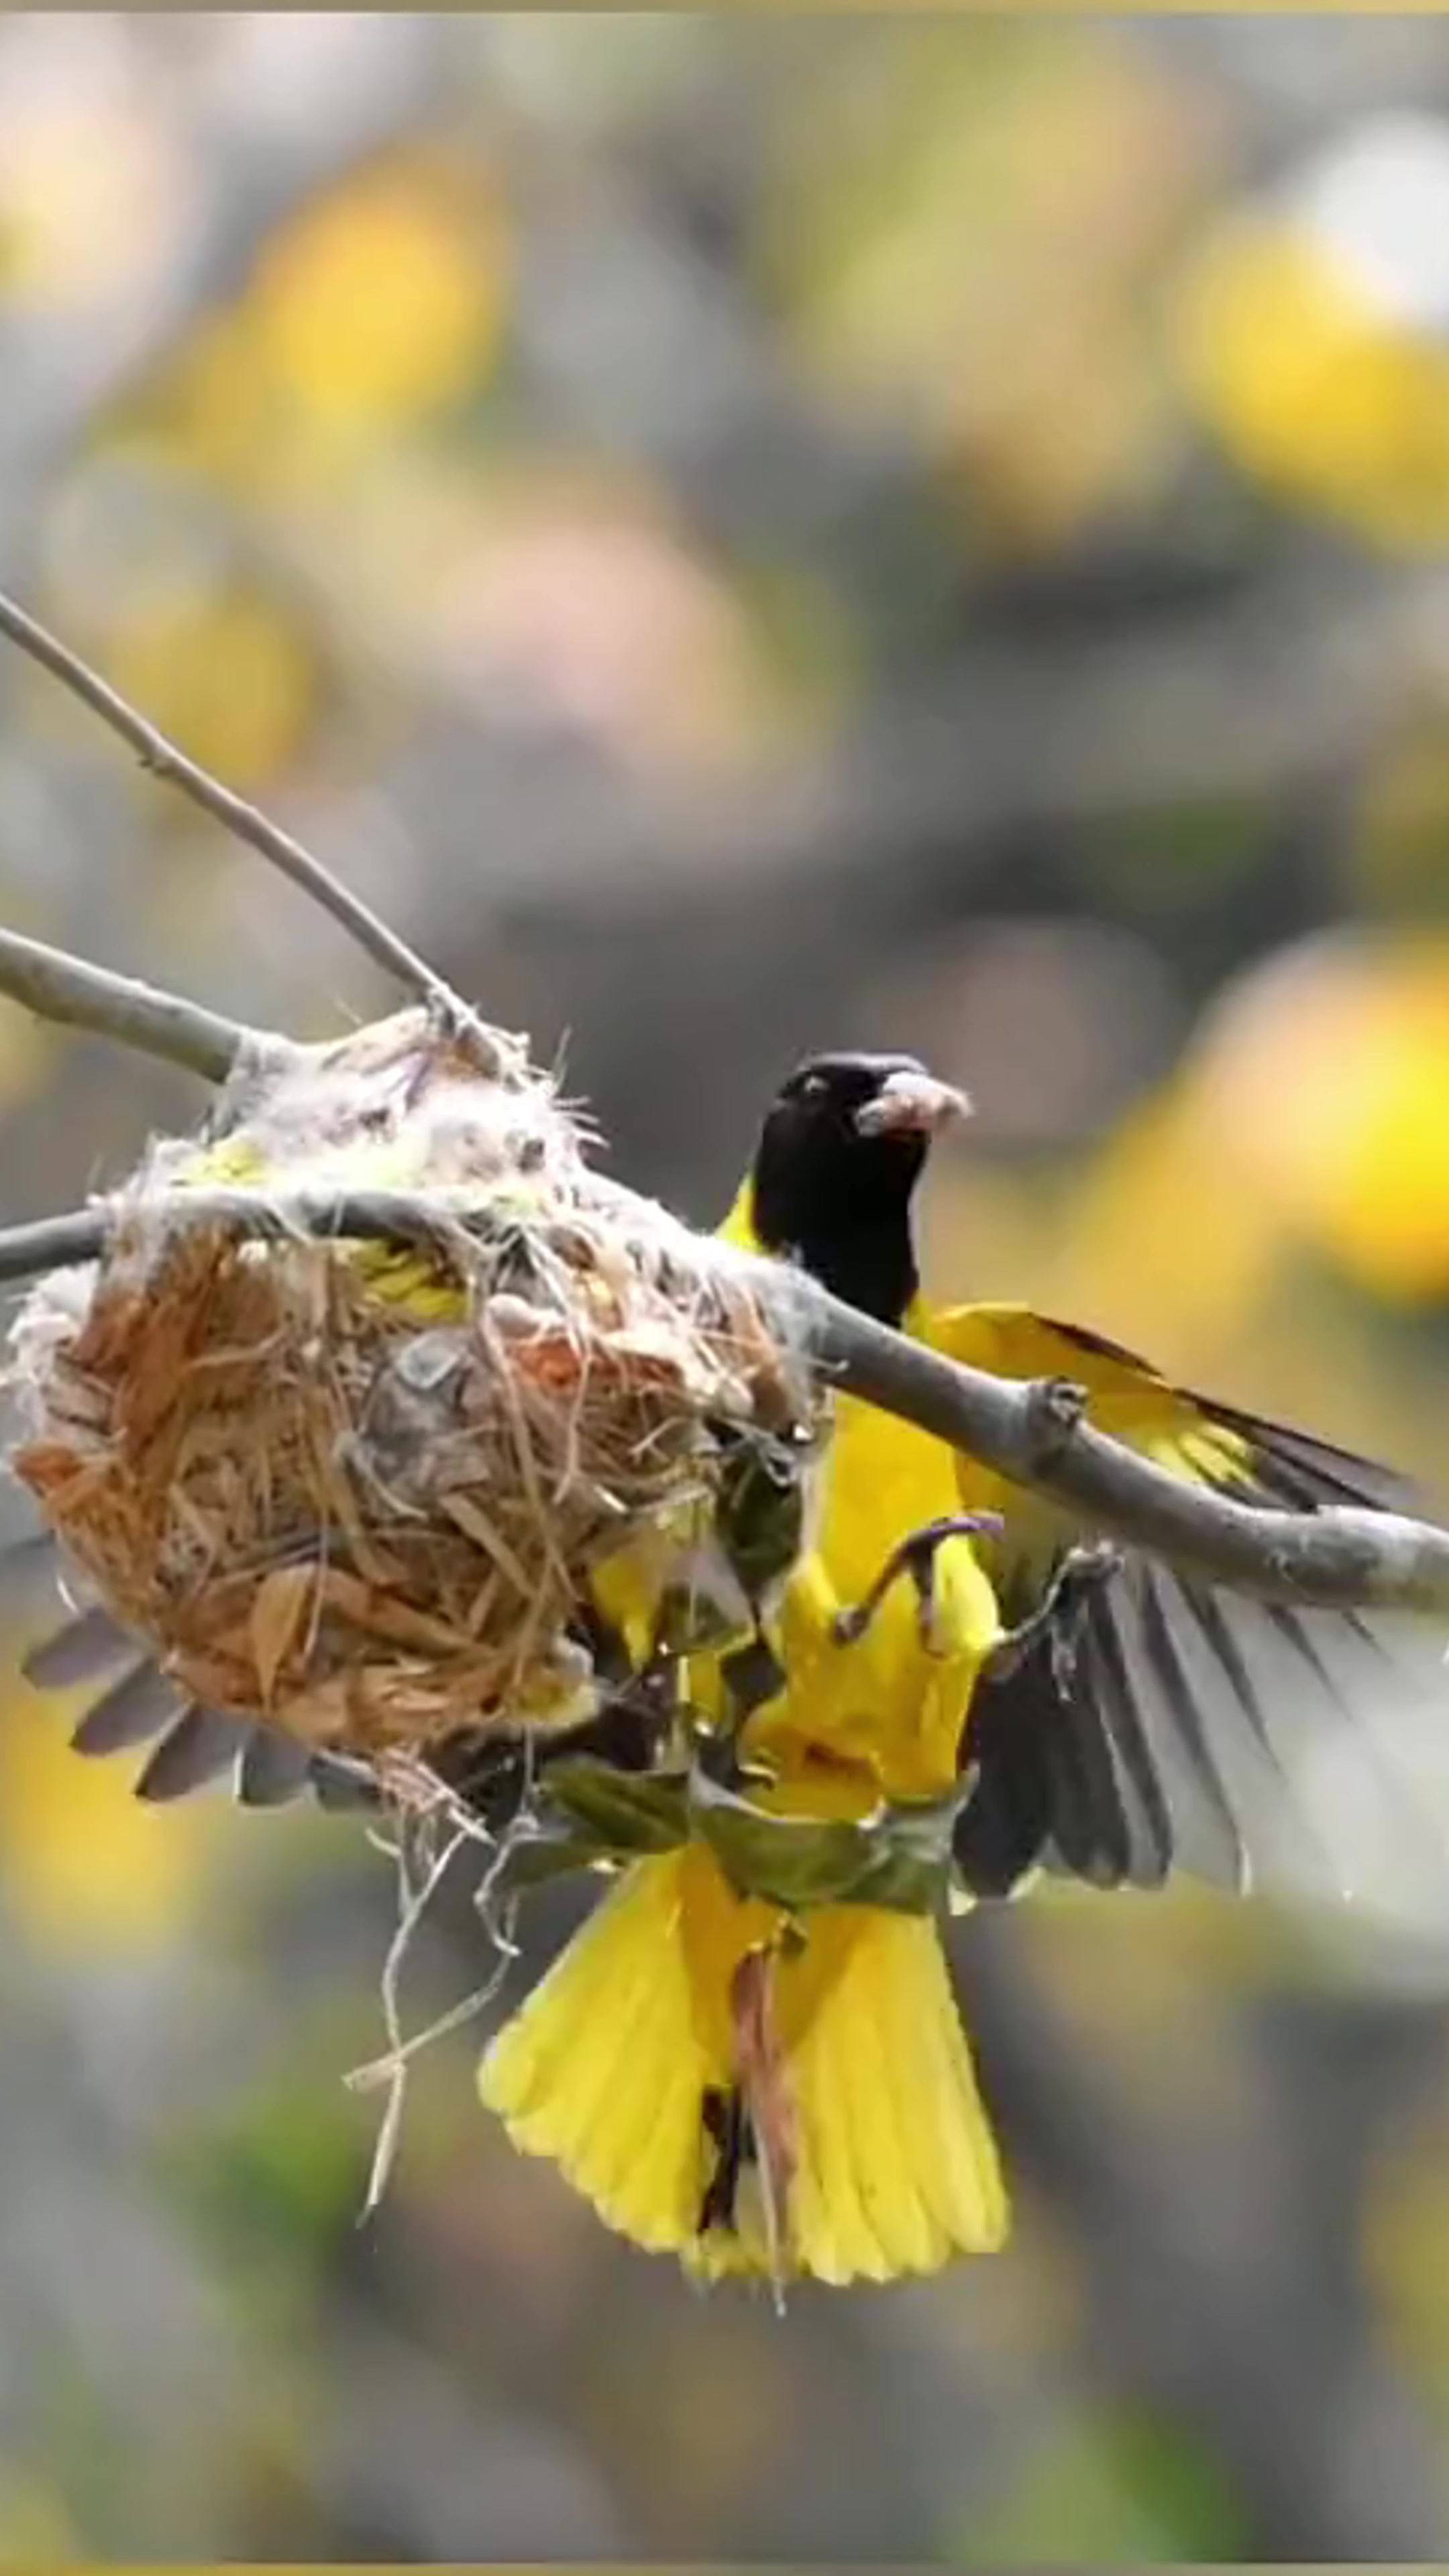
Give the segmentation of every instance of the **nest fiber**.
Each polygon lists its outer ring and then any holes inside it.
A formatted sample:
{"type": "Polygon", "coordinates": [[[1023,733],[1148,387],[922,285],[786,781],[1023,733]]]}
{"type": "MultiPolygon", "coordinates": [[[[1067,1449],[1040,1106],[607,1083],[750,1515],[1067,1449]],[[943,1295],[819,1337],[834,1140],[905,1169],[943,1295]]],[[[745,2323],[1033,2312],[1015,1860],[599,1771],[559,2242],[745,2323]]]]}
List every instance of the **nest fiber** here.
{"type": "Polygon", "coordinates": [[[724,1484],[744,1454],[804,1462],[815,1424],[808,1381],[745,1280],[661,1210],[590,1170],[579,1124],[517,1042],[490,1032],[481,1046],[411,1010],[324,1048],[292,1049],[237,1073],[205,1138],[157,1143],[120,1199],[106,1257],[87,1270],[56,1274],[32,1291],[13,1329],[11,1374],[28,1431],[12,1462],[68,1551],[110,1608],[196,1700],[372,1760],[468,1727],[569,1725],[599,1704],[585,1608],[603,1568],[634,1562],[642,1600],[700,1559],[724,1484]],[[370,1191],[406,1192],[427,1214],[419,1240],[327,1239],[286,1225],[287,1200],[370,1191]],[[277,1214],[265,1237],[206,1203],[217,1190],[244,1191],[277,1214]]]}

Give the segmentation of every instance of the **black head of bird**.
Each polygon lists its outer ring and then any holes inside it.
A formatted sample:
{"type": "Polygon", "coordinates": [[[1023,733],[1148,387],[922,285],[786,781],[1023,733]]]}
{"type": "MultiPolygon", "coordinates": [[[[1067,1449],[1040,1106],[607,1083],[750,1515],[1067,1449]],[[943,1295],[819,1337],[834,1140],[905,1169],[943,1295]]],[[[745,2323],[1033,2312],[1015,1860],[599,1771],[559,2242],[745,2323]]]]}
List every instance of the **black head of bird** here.
{"type": "Polygon", "coordinates": [[[764,1251],[797,1259],[827,1289],[883,1320],[898,1324],[918,1286],[910,1223],[910,1200],[934,1135],[969,1104],[911,1056],[833,1052],[808,1059],[786,1080],[765,1118],[752,1169],[751,1222],[764,1251]]]}

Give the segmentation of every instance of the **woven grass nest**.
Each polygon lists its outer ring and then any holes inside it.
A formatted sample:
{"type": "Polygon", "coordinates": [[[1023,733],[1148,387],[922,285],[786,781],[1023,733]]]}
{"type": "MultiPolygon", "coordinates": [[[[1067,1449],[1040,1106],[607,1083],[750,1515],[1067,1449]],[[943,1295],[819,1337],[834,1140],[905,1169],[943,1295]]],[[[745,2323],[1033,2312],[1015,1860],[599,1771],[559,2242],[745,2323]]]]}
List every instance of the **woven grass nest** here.
{"type": "Polygon", "coordinates": [[[460,1728],[568,1726],[591,1714],[599,1697],[578,1611],[606,1558],[633,1547],[661,1585],[694,1559],[742,1442],[804,1465],[817,1424],[808,1377],[738,1270],[711,1257],[668,1213],[589,1168],[582,1126],[518,1041],[488,1031],[482,1047],[414,1009],[345,1038],[239,1069],[203,1137],[155,1143],[125,1191],[107,1255],[90,1269],[52,1274],[31,1292],[12,1330],[10,1374],[26,1427],[12,1465],[105,1603],[195,1699],[374,1763],[393,1752],[417,1754],[460,1728]],[[417,1246],[280,1231],[258,1240],[231,1222],[188,1212],[199,1188],[288,1192],[407,1191],[437,1219],[417,1246]]]}

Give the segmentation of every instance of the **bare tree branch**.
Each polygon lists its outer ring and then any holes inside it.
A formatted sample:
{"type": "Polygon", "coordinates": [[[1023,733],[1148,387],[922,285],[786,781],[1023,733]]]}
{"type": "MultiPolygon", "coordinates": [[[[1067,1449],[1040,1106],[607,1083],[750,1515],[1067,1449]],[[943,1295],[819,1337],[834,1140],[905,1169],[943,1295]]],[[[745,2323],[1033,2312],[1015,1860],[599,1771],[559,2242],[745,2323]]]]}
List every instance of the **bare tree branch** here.
{"type": "Polygon", "coordinates": [[[0,1282],[11,1282],[97,1259],[104,1250],[111,1230],[107,1219],[97,1211],[85,1210],[14,1226],[0,1232],[0,1282]]]}
{"type": "Polygon", "coordinates": [[[173,784],[231,833],[261,855],[347,929],[362,948],[412,992],[441,1010],[452,1023],[472,1017],[452,990],[403,939],[295,839],[189,759],[85,663],[4,594],[0,592],[0,630],[51,673],[129,745],[144,767],[173,784]]]}
{"type": "MultiPolygon", "coordinates": [[[[802,1274],[701,1238],[698,1249],[738,1274],[742,1267],[785,1333],[802,1335],[813,1364],[831,1383],[907,1420],[1066,1508],[1083,1524],[1143,1546],[1198,1575],[1273,1599],[1303,1604],[1449,1612],[1449,1530],[1385,1512],[1343,1506],[1302,1514],[1242,1504],[1209,1487],[1185,1483],[1085,1423],[1083,1392],[1060,1380],[1007,1381],[948,1360],[830,1296],[802,1274]]],[[[170,1225],[225,1224],[258,1236],[298,1232],[363,1239],[440,1243],[483,1210],[462,1191],[429,1198],[389,1191],[339,1194],[196,1189],[151,1202],[152,1213],[170,1225]]],[[[116,1225],[135,1220],[140,1202],[130,1194],[69,1215],[0,1233],[0,1280],[100,1257],[116,1225]]]]}
{"type": "Polygon", "coordinates": [[[795,1273],[787,1273],[787,1301],[795,1307],[815,1363],[844,1388],[920,1427],[1070,1510],[1080,1522],[1146,1547],[1208,1578],[1289,1603],[1449,1610],[1449,1529],[1366,1508],[1334,1507],[1311,1513],[1280,1512],[1233,1501],[1216,1489],[1183,1481],[1089,1426],[1082,1417],[1084,1392],[1061,1380],[1008,1381],[950,1360],[874,1321],[795,1273]]]}
{"type": "Polygon", "coordinates": [[[291,1042],[256,1032],[173,995],[89,963],[6,929],[0,929],[0,989],[43,1019],[93,1031],[194,1072],[212,1083],[224,1083],[243,1049],[284,1050],[291,1042]]]}
{"type": "Polygon", "coordinates": [[[90,1208],[0,1231],[0,1281],[11,1281],[47,1270],[99,1259],[116,1231],[145,1212],[160,1225],[222,1224],[254,1237],[317,1236],[440,1246],[472,1217],[474,1223],[487,1212],[473,1192],[435,1193],[426,1198],[384,1190],[364,1192],[277,1191],[264,1195],[256,1190],[195,1188],[146,1201],[134,1192],[95,1202],[90,1208]]]}

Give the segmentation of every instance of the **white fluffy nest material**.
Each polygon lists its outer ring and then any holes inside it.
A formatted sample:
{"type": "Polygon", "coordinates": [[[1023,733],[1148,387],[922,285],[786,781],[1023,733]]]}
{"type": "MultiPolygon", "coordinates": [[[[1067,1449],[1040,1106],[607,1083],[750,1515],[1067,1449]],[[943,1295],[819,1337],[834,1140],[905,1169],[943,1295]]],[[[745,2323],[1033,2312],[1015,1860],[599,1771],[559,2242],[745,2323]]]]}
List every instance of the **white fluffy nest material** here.
{"type": "Polygon", "coordinates": [[[100,1264],[47,1278],[31,1292],[13,1330],[10,1376],[28,1427],[12,1465],[108,1606],[196,1699],[367,1759],[425,1748],[460,1727],[573,1724],[598,1700],[576,1614],[605,1558],[635,1549],[646,1589],[694,1560],[742,1441],[804,1465],[818,1417],[807,1374],[743,1275],[658,1208],[589,1169],[580,1125],[514,1039],[475,1047],[415,1011],[238,1074],[207,1137],[156,1143],[122,1197],[123,1217],[100,1264]],[[196,1191],[240,1188],[280,1205],[291,1192],[402,1191],[426,1204],[437,1226],[419,1246],[283,1232],[260,1239],[194,1206],[196,1191]]]}

